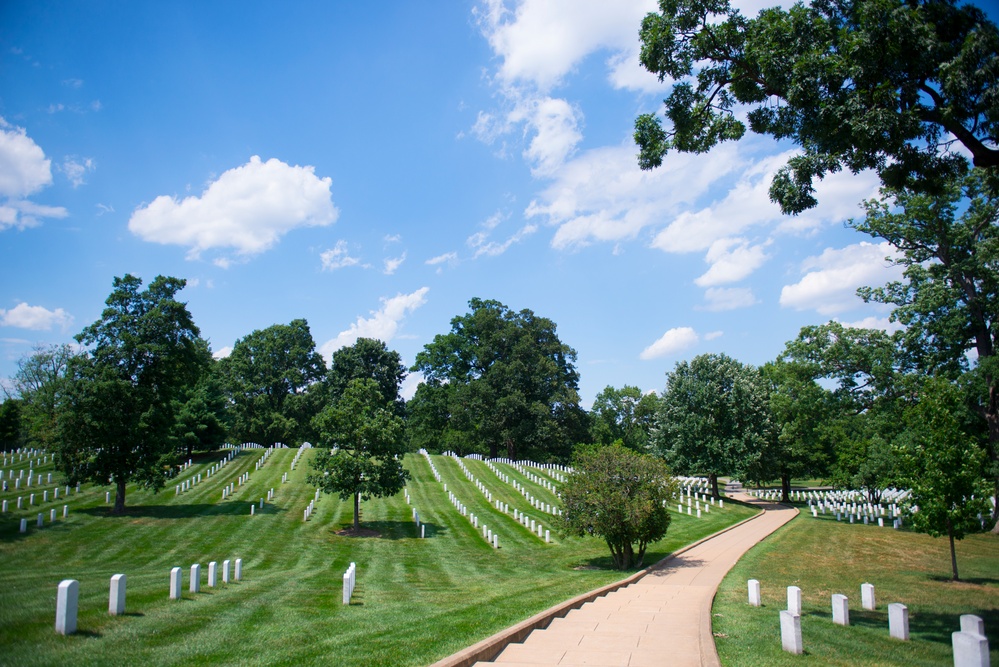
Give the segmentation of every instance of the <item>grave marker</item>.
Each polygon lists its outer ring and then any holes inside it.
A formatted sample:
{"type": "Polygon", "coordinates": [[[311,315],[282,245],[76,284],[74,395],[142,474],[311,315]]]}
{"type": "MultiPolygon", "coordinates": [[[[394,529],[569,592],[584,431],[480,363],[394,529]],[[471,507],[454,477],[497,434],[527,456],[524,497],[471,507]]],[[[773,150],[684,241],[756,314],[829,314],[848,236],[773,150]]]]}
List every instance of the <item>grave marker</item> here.
{"type": "Polygon", "coordinates": [[[802,655],[803,649],[800,620],[800,615],[791,612],[787,610],[781,610],[780,615],[781,638],[783,650],[796,655],[802,655]]]}
{"type": "Polygon", "coordinates": [[[237,582],[241,581],[242,571],[242,559],[240,558],[235,559],[234,574],[234,580],[237,582]]]}
{"type": "Polygon", "coordinates": [[[111,577],[110,583],[109,602],[109,614],[115,616],[124,614],[125,610],[126,596],[126,584],[127,580],[125,574],[116,574],[111,577]]]}
{"type": "Polygon", "coordinates": [[[174,600],[178,600],[181,598],[182,572],[180,567],[172,567],[170,574],[170,599],[174,600]]]}
{"type": "Polygon", "coordinates": [[[842,594],[832,594],[832,608],[833,622],[840,625],[849,626],[849,618],[848,597],[842,594]]]}
{"type": "Polygon", "coordinates": [[[192,593],[200,593],[200,564],[192,564],[190,570],[190,574],[189,591],[192,593]]]}
{"type": "Polygon", "coordinates": [[[208,587],[215,587],[217,583],[217,563],[214,561],[210,561],[208,568],[208,581],[207,583],[208,587]]]}
{"type": "Polygon", "coordinates": [[[889,625],[889,631],[890,637],[904,641],[908,641],[909,637],[909,628],[908,609],[904,604],[898,603],[892,603],[888,605],[889,625]]]}
{"type": "Polygon", "coordinates": [[[874,586],[868,582],[861,585],[862,601],[862,607],[866,610],[875,610],[876,607],[875,602],[875,595],[874,586]]]}
{"type": "Polygon", "coordinates": [[[796,586],[787,586],[787,610],[796,615],[801,615],[802,609],[802,600],[801,589],[796,586]]]}
{"type": "Polygon", "coordinates": [[[58,585],[56,612],[55,630],[58,634],[67,635],[75,633],[77,628],[77,621],[79,582],[75,580],[64,580],[58,585]]]}
{"type": "Polygon", "coordinates": [[[229,583],[230,577],[230,560],[227,559],[223,561],[222,570],[222,575],[223,583],[229,583]]]}
{"type": "Polygon", "coordinates": [[[749,605],[756,607],[761,607],[761,600],[760,581],[751,578],[748,582],[748,587],[749,605]]]}

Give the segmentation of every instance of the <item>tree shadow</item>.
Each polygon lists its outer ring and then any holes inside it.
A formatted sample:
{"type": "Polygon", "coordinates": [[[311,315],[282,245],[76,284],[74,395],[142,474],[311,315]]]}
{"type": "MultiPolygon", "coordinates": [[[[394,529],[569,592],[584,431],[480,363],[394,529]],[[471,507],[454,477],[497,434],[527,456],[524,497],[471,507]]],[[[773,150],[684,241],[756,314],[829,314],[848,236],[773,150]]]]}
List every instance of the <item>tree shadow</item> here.
{"type": "MultiPolygon", "coordinates": [[[[358,539],[384,539],[388,540],[411,539],[419,536],[419,529],[413,521],[361,521],[359,533],[352,533],[353,522],[341,524],[334,529],[340,536],[358,539]]],[[[426,527],[425,534],[428,539],[436,534],[437,526],[425,522],[421,525],[426,527]]]]}
{"type": "Polygon", "coordinates": [[[967,584],[976,585],[994,585],[999,584],[999,579],[990,577],[963,577],[955,582],[950,576],[940,575],[929,575],[928,578],[933,581],[945,583],[967,584]]]}
{"type": "MultiPolygon", "coordinates": [[[[176,504],[166,505],[140,505],[126,506],[124,514],[113,514],[108,506],[102,506],[80,509],[76,512],[90,516],[116,519],[140,518],[161,519],[181,519],[211,516],[242,516],[251,517],[249,508],[252,503],[248,501],[226,501],[220,504],[208,503],[176,504]]],[[[271,515],[284,514],[286,510],[273,504],[266,504],[262,510],[257,504],[253,515],[271,515]]]]}
{"type": "MultiPolygon", "coordinates": [[[[950,646],[952,642],[952,633],[960,630],[960,613],[916,612],[910,608],[909,625],[910,636],[950,646]]],[[[890,629],[886,607],[884,611],[850,610],[849,618],[851,626],[881,631],[887,636],[890,629]]],[[[995,630],[999,625],[999,609],[983,610],[979,609],[966,611],[982,618],[985,624],[986,632],[990,642],[999,641],[999,633],[995,630]]],[[[831,610],[813,610],[803,613],[809,618],[822,619],[831,623],[832,617],[831,610]]]]}

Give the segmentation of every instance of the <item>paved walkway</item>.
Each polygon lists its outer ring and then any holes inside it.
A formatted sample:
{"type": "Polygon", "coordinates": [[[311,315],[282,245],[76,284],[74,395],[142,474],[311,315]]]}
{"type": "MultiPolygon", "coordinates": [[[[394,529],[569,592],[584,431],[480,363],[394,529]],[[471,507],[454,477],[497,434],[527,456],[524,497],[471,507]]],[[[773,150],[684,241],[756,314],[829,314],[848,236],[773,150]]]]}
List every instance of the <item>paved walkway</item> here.
{"type": "Polygon", "coordinates": [[[547,628],[533,631],[523,643],[510,644],[490,662],[477,662],[478,666],[522,667],[544,665],[603,667],[638,667],[667,665],[673,667],[717,667],[719,663],[711,627],[711,605],[717,588],[724,576],[748,549],[789,521],[798,513],[795,509],[762,502],[745,494],[726,490],[735,498],[761,506],[766,512],[733,529],[701,543],[653,570],[637,581],[586,604],[553,621],[547,628]]]}

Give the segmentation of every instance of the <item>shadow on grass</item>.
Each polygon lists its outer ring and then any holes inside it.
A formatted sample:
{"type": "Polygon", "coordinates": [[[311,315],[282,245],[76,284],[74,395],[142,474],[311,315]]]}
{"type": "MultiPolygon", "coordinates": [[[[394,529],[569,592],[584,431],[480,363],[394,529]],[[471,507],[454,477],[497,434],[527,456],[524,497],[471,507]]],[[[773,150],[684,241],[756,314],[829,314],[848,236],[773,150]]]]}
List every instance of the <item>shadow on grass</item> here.
{"type": "MultiPolygon", "coordinates": [[[[909,625],[910,637],[951,646],[952,641],[952,633],[960,630],[960,613],[915,612],[910,609],[909,625]]],[[[849,620],[851,626],[884,632],[887,638],[889,629],[887,608],[882,611],[850,610],[849,620]]],[[[989,641],[995,640],[995,632],[989,632],[989,628],[995,628],[999,622],[999,608],[990,610],[968,610],[963,613],[970,613],[981,617],[985,623],[987,634],[992,635],[989,641]]],[[[810,618],[823,620],[832,624],[832,614],[831,609],[827,611],[819,610],[806,611],[804,615],[810,618]]]]}
{"type": "MultiPolygon", "coordinates": [[[[164,519],[180,519],[209,516],[243,516],[250,517],[250,505],[255,504],[250,501],[226,501],[219,504],[203,503],[160,505],[140,505],[126,506],[125,513],[118,515],[113,514],[108,506],[94,507],[76,510],[78,514],[86,514],[91,516],[115,519],[141,518],[164,519]]],[[[255,507],[255,515],[272,515],[283,514],[287,511],[273,504],[265,504],[264,508],[255,507]]]]}
{"type": "Polygon", "coordinates": [[[949,576],[939,575],[931,575],[927,578],[937,582],[962,584],[981,585],[995,585],[999,584],[999,579],[987,577],[963,577],[956,582],[949,576]]]}
{"type": "MultiPolygon", "coordinates": [[[[337,525],[333,529],[338,536],[353,539],[384,539],[388,540],[411,539],[419,536],[419,530],[413,521],[361,521],[360,526],[360,531],[356,533],[352,532],[353,521],[337,525]]],[[[448,532],[435,524],[434,524],[424,522],[426,539],[448,532]]]]}

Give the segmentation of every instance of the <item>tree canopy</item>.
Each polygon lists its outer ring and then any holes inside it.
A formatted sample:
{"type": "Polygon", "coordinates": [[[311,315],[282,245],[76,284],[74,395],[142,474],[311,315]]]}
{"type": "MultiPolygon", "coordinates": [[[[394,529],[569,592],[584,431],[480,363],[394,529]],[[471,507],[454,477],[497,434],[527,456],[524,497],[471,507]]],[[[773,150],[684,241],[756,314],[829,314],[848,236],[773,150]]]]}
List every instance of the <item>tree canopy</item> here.
{"type": "Polygon", "coordinates": [[[195,382],[202,371],[198,331],[185,304],[176,300],[176,293],[184,287],[185,280],[158,276],[141,292],[142,280],[131,275],[113,279],[113,289],[100,319],[84,329],[75,339],[90,349],[70,361],[66,374],[67,380],[58,411],[59,435],[55,442],[56,462],[72,484],[82,481],[116,485],[114,514],[124,513],[126,484],[131,481],[155,490],[162,488],[174,457],[175,408],[184,388],[195,382]]]}
{"type": "Polygon", "coordinates": [[[759,371],[723,354],[706,354],[678,363],[668,377],[650,440],[651,451],[663,457],[672,470],[682,475],[707,475],[715,497],[719,497],[718,476],[737,473],[747,465],[750,455],[763,448],[768,434],[767,394],[759,371]]]}
{"type": "Polygon", "coordinates": [[[385,400],[378,382],[371,378],[357,378],[348,383],[341,396],[326,406],[316,418],[316,426],[323,443],[330,447],[319,452],[312,464],[314,474],[309,475],[308,482],[328,493],[336,494],[343,500],[354,497],[354,531],[360,527],[359,501],[375,497],[392,496],[400,491],[409,475],[402,465],[402,457],[406,450],[403,419],[397,415],[394,402],[385,400]]]}
{"type": "Polygon", "coordinates": [[[558,339],[555,323],[526,309],[516,313],[497,301],[474,299],[469,302],[471,313],[453,318],[451,332],[438,335],[418,354],[412,370],[422,372],[425,378],[409,406],[415,443],[436,451],[452,449],[460,454],[481,453],[512,458],[529,457],[541,460],[568,460],[574,443],[585,438],[585,414],[579,406],[578,375],[574,365],[577,353],[558,339]]]}
{"type": "Polygon", "coordinates": [[[369,378],[376,382],[385,402],[394,405],[397,413],[402,416],[405,410],[405,403],[400,395],[400,387],[406,376],[406,368],[402,363],[400,353],[388,349],[385,343],[379,340],[361,337],[352,345],[343,347],[333,352],[330,368],[325,378],[326,392],[326,402],[336,401],[341,397],[351,381],[361,378],[369,378]]]}
{"type": "Polygon", "coordinates": [[[317,351],[307,322],[303,319],[296,319],[286,325],[276,324],[262,330],[256,330],[236,342],[230,355],[222,361],[222,374],[230,405],[230,436],[241,442],[254,442],[264,445],[296,443],[309,439],[313,433],[311,422],[321,405],[318,395],[309,391],[326,375],[326,364],[317,351]]]}
{"type": "Polygon", "coordinates": [[[573,462],[574,471],[560,488],[562,513],[557,520],[563,535],[589,535],[604,538],[610,550],[615,567],[622,569],[641,567],[647,546],[664,538],[672,519],[667,506],[677,493],[677,485],[665,464],[652,456],[638,453],[619,445],[581,449],[573,462]]]}
{"type": "Polygon", "coordinates": [[[748,105],[747,125],[752,132],[792,141],[802,150],[777,172],[769,193],[785,213],[798,213],[816,205],[813,180],[841,170],[876,170],[885,185],[935,192],[941,180],[964,172],[968,162],[961,152],[947,150],[955,141],[971,154],[973,165],[995,172],[999,164],[999,31],[980,8],[947,0],[814,0],[809,6],[800,2],[785,10],[778,7],[762,10],[756,18],[746,18],[726,0],[659,0],[659,12],[647,14],[641,25],[641,64],[653,74],[676,81],[665,103],[666,128],[656,114],[640,114],[635,123],[640,165],[645,170],[658,167],[669,150],[700,153],[723,141],[740,139],[748,128],[736,113],[748,105]]]}
{"type": "Polygon", "coordinates": [[[65,379],[69,362],[76,355],[72,347],[67,344],[48,346],[38,346],[29,354],[24,356],[18,361],[17,370],[11,380],[11,394],[20,399],[23,435],[31,445],[46,449],[54,448],[57,435],[57,410],[59,398],[65,379]]]}
{"type": "Polygon", "coordinates": [[[590,412],[591,418],[591,435],[594,442],[607,445],[619,440],[625,447],[644,453],[647,449],[649,435],[658,405],[658,398],[654,393],[645,394],[636,386],[626,385],[620,389],[608,386],[597,395],[590,412]]]}

